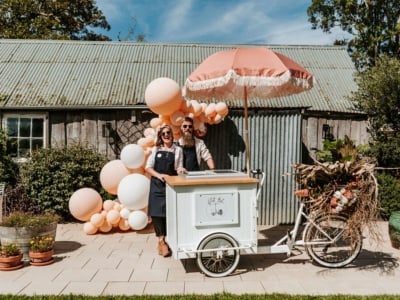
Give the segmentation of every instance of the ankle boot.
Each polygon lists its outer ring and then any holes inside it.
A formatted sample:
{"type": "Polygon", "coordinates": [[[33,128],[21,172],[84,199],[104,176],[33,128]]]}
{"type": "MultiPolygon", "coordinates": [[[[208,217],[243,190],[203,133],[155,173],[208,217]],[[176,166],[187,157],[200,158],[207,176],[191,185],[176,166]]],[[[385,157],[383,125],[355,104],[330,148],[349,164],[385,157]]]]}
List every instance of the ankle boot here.
{"type": "Polygon", "coordinates": [[[170,255],[169,247],[168,246],[165,242],[164,240],[160,240],[158,246],[158,251],[159,255],[164,256],[162,257],[166,257],[170,255]]]}

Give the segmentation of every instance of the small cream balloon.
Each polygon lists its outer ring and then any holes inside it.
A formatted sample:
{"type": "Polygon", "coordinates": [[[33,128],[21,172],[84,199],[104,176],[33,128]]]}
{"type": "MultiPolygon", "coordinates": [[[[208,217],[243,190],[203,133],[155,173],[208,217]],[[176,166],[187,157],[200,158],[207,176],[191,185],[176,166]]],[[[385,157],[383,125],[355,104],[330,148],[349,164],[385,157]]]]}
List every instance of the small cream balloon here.
{"type": "Polygon", "coordinates": [[[104,233],[110,232],[112,229],[112,225],[107,221],[106,221],[102,224],[103,225],[99,227],[99,231],[103,232],[104,233]]]}
{"type": "Polygon", "coordinates": [[[83,226],[83,231],[88,235],[92,235],[97,233],[98,230],[99,229],[90,222],[85,222],[83,226]]]}
{"type": "Polygon", "coordinates": [[[102,226],[105,219],[104,216],[100,213],[96,213],[92,215],[90,219],[90,223],[91,223],[96,227],[100,227],[102,226]]]}
{"type": "Polygon", "coordinates": [[[109,199],[107,200],[105,200],[103,204],[103,210],[107,211],[111,211],[109,210],[113,209],[114,205],[115,204],[113,200],[109,199]]]}
{"type": "Polygon", "coordinates": [[[136,211],[133,211],[129,216],[128,220],[130,227],[134,230],[141,230],[145,228],[147,226],[148,218],[146,213],[140,210],[136,211]]]}
{"type": "Polygon", "coordinates": [[[120,216],[119,211],[112,209],[107,214],[106,219],[109,224],[114,225],[118,224],[121,217],[120,216]]]}

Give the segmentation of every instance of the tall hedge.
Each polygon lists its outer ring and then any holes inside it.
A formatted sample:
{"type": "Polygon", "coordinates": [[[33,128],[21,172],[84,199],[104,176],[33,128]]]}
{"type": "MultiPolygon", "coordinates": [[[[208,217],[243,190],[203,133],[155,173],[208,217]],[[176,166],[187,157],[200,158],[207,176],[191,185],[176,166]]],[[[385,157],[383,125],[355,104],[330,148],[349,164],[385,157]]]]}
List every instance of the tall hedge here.
{"type": "Polygon", "coordinates": [[[18,166],[12,159],[9,153],[9,142],[7,139],[6,133],[2,130],[0,130],[0,183],[4,182],[5,183],[10,186],[14,186],[16,184],[18,176],[18,166]]]}
{"type": "Polygon", "coordinates": [[[68,206],[69,199],[75,190],[85,187],[90,187],[102,193],[102,190],[99,178],[100,172],[107,161],[105,157],[99,154],[96,150],[81,146],[76,145],[71,147],[44,149],[40,149],[33,152],[28,162],[21,166],[22,183],[31,200],[40,211],[53,212],[58,214],[65,220],[71,219],[68,206]]]}

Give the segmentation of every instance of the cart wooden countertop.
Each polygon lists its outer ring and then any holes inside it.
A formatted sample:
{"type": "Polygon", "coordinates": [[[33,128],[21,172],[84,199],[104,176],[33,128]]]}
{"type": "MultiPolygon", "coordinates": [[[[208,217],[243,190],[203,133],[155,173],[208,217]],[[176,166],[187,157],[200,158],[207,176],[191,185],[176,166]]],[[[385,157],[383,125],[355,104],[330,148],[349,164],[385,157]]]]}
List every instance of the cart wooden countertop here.
{"type": "Polygon", "coordinates": [[[165,179],[167,183],[171,186],[182,186],[205,185],[224,185],[233,184],[231,185],[240,184],[255,184],[259,182],[259,180],[255,178],[249,177],[245,177],[215,178],[193,179],[187,179],[183,177],[178,175],[179,176],[166,176],[165,179]]]}

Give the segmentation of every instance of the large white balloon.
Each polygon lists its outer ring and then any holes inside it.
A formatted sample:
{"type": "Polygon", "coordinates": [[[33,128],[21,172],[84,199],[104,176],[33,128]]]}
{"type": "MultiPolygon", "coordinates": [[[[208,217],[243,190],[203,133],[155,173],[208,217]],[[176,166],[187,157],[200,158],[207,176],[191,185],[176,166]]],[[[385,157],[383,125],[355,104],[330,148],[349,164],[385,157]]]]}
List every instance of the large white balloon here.
{"type": "Polygon", "coordinates": [[[128,220],[128,222],[131,228],[135,230],[140,230],[144,229],[147,225],[148,218],[145,212],[138,210],[139,211],[134,211],[130,213],[128,220]]]}
{"type": "Polygon", "coordinates": [[[148,205],[148,201],[150,186],[150,180],[145,176],[141,174],[134,173],[126,176],[120,181],[118,188],[118,199],[126,208],[136,210],[142,209],[148,205]]]}
{"type": "Polygon", "coordinates": [[[121,160],[126,167],[132,169],[138,168],[143,165],[145,159],[145,155],[144,151],[142,147],[136,144],[129,144],[124,147],[121,152],[121,160]]]}

